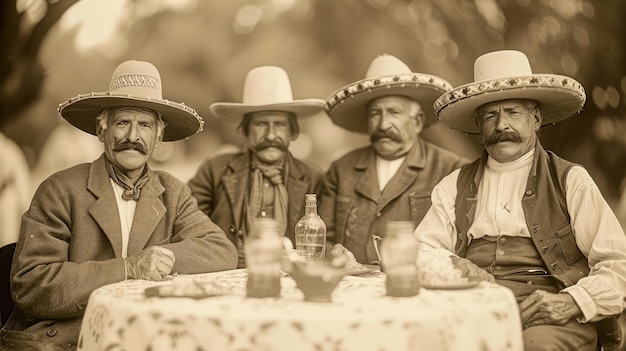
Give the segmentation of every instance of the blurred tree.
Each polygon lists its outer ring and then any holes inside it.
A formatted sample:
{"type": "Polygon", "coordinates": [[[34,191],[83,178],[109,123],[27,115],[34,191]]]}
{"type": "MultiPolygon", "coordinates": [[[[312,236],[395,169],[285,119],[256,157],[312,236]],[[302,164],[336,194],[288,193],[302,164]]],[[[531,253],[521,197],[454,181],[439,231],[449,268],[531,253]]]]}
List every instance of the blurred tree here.
{"type": "Polygon", "coordinates": [[[4,0],[2,6],[0,25],[2,29],[0,41],[0,127],[18,117],[22,110],[36,100],[41,90],[44,73],[38,57],[43,40],[50,29],[59,19],[64,12],[78,0],[44,0],[32,1],[4,0]]]}
{"type": "MultiPolygon", "coordinates": [[[[527,53],[535,72],[562,74],[576,78],[587,89],[588,101],[582,114],[542,130],[542,143],[562,156],[587,167],[606,197],[615,196],[625,174],[626,148],[625,78],[626,60],[623,40],[626,30],[622,18],[626,11],[626,2],[620,0],[542,0],[277,0],[187,1],[127,0],[123,19],[116,21],[120,27],[107,46],[82,52],[72,44],[79,28],[57,32],[45,55],[46,65],[54,69],[48,77],[54,82],[47,88],[46,105],[19,117],[36,121],[24,129],[20,125],[11,131],[51,126],[56,104],[75,93],[106,88],[109,73],[121,60],[144,59],[155,62],[164,79],[164,95],[173,100],[183,101],[196,108],[206,121],[204,135],[186,141],[184,155],[207,156],[219,150],[221,144],[242,146],[243,140],[236,132],[235,124],[211,118],[207,107],[214,101],[240,101],[245,73],[254,66],[272,64],[282,66],[289,72],[296,98],[317,97],[324,98],[343,85],[363,78],[369,64],[376,55],[387,52],[400,58],[416,71],[440,75],[456,86],[472,81],[474,59],[489,50],[518,49],[527,53]]],[[[0,123],[18,115],[15,111],[36,94],[42,75],[36,68],[36,51],[46,30],[73,1],[11,0],[3,3],[3,60],[0,73],[2,112],[0,123]],[[24,9],[16,10],[16,4],[44,4],[45,11],[33,11],[46,16],[29,19],[24,9]],[[7,92],[25,97],[12,100],[7,92]],[[17,59],[17,52],[31,59],[17,59]],[[38,25],[18,25],[19,21],[38,25]]],[[[323,166],[346,150],[368,140],[337,129],[326,117],[302,121],[312,144],[310,159],[323,166]]],[[[425,137],[469,156],[480,152],[480,147],[471,139],[438,125],[425,131],[425,137]]],[[[21,135],[20,145],[35,143],[30,135],[21,135]]]]}

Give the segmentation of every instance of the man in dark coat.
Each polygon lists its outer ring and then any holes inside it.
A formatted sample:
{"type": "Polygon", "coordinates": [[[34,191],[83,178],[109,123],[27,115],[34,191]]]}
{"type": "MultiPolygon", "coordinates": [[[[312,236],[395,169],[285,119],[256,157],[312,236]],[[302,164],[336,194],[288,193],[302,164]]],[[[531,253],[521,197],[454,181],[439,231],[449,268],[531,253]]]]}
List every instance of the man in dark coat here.
{"type": "Polygon", "coordinates": [[[191,274],[231,269],[236,267],[236,250],[221,229],[199,210],[187,186],[179,180],[164,172],[151,170],[146,163],[154,151],[163,141],[179,140],[193,135],[201,130],[203,121],[191,107],[162,99],[160,74],[151,63],[139,61],[126,61],[114,70],[109,92],[80,95],[61,104],[58,112],[75,126],[98,137],[104,144],[105,153],[91,164],[82,164],[54,174],[44,181],[35,194],[30,208],[24,215],[12,267],[11,295],[15,304],[15,309],[0,333],[0,350],[74,350],[77,345],[82,319],[90,294],[101,286],[129,279],[161,280],[169,274],[191,274]]]}
{"type": "Polygon", "coordinates": [[[353,151],[332,163],[326,175],[320,203],[320,215],[327,225],[327,242],[343,245],[361,263],[380,263],[378,247],[386,234],[386,225],[391,221],[412,221],[416,227],[429,208],[431,190],[440,179],[468,161],[463,158],[420,138],[421,131],[436,120],[431,106],[438,96],[452,88],[451,84],[439,77],[420,73],[414,73],[400,60],[390,55],[380,55],[372,62],[364,79],[341,88],[328,99],[325,108],[334,123],[351,131],[370,134],[371,145],[353,151]]]}
{"type": "Polygon", "coordinates": [[[294,100],[288,75],[282,68],[273,66],[261,66],[253,69],[247,74],[244,84],[243,103],[213,103],[210,108],[215,116],[239,122],[239,129],[247,139],[246,149],[242,152],[220,155],[207,159],[199,168],[196,174],[188,183],[198,202],[199,208],[212,218],[226,233],[229,238],[238,248],[239,258],[238,267],[246,267],[244,249],[247,236],[250,232],[251,224],[255,218],[274,218],[278,222],[280,234],[295,244],[294,229],[297,222],[304,214],[306,193],[318,193],[321,186],[323,174],[319,169],[294,158],[288,150],[289,143],[299,136],[298,119],[322,112],[323,100],[315,99],[294,100]]]}

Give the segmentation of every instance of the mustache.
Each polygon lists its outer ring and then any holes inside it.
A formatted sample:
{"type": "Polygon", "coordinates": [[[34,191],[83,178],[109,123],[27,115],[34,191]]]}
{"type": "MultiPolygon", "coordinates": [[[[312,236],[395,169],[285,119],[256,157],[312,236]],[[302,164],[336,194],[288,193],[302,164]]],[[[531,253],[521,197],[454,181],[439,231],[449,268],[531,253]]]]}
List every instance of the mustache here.
{"type": "Polygon", "coordinates": [[[147,155],[148,151],[146,147],[140,143],[136,143],[127,141],[123,141],[116,145],[113,149],[115,151],[132,150],[136,150],[142,153],[147,155]]]}
{"type": "Polygon", "coordinates": [[[271,141],[265,140],[254,146],[254,150],[260,151],[271,147],[276,148],[280,150],[285,151],[287,150],[287,145],[286,145],[280,141],[271,141]]]}
{"type": "Polygon", "coordinates": [[[515,142],[519,143],[523,141],[521,137],[518,133],[514,132],[495,132],[490,135],[484,140],[485,146],[490,146],[497,143],[507,141],[515,142]]]}
{"type": "Polygon", "coordinates": [[[390,139],[397,142],[402,142],[402,140],[399,134],[392,130],[375,130],[370,136],[370,142],[374,143],[375,142],[381,139],[386,138],[390,139]]]}

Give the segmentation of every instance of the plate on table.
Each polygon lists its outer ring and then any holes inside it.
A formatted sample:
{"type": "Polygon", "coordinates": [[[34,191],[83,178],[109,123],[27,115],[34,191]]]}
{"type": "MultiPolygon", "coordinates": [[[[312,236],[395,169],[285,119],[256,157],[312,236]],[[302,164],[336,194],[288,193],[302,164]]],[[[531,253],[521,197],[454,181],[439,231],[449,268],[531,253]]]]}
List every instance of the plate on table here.
{"type": "Polygon", "coordinates": [[[144,294],[149,297],[185,297],[195,299],[200,299],[210,297],[226,295],[231,293],[231,290],[213,281],[206,282],[186,281],[184,282],[175,282],[168,284],[149,287],[144,290],[144,294]]]}
{"type": "Polygon", "coordinates": [[[469,281],[465,282],[457,282],[446,284],[434,284],[422,283],[422,287],[431,290],[455,290],[470,289],[476,287],[479,283],[479,281],[469,281]]]}
{"type": "Polygon", "coordinates": [[[380,270],[380,268],[378,265],[362,264],[360,266],[356,267],[353,269],[348,269],[346,275],[360,275],[369,273],[380,270]]]}

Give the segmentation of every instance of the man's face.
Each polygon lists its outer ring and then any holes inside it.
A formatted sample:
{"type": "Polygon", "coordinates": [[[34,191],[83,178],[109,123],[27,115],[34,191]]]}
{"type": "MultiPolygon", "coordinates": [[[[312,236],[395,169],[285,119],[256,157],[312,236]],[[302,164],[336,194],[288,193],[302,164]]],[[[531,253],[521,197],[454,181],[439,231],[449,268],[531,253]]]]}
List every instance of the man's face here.
{"type": "Polygon", "coordinates": [[[371,100],[367,106],[368,128],[371,143],[379,156],[385,159],[391,160],[396,159],[406,154],[412,146],[423,127],[424,119],[424,115],[420,105],[413,100],[400,96],[385,96],[371,100]]]}
{"type": "Polygon", "coordinates": [[[533,101],[527,100],[514,100],[512,99],[493,102],[483,105],[476,110],[477,114],[477,122],[480,129],[483,143],[489,155],[498,162],[509,162],[514,161],[534,148],[537,137],[536,132],[540,128],[542,120],[542,115],[539,107],[533,101]]]}
{"type": "Polygon", "coordinates": [[[296,138],[291,129],[289,118],[289,113],[277,111],[263,111],[251,113],[251,120],[247,132],[249,146],[252,151],[260,161],[269,164],[273,164],[280,163],[284,157],[288,149],[289,143],[296,138]]]}
{"type": "Polygon", "coordinates": [[[104,144],[105,153],[109,160],[120,166],[126,173],[131,178],[140,174],[155,149],[160,145],[162,138],[162,132],[158,131],[156,114],[148,110],[129,108],[116,109],[109,117],[107,128],[105,129],[98,127],[98,137],[104,144]]]}

